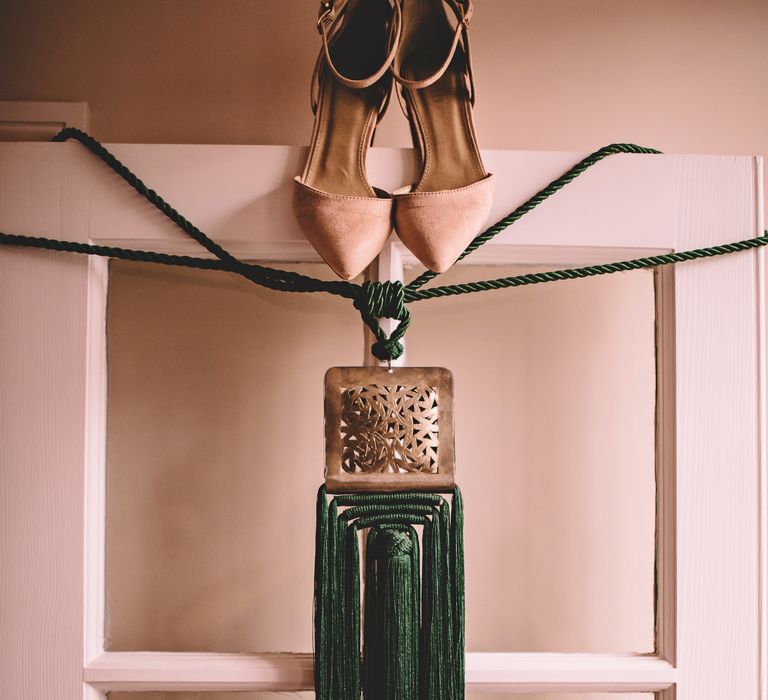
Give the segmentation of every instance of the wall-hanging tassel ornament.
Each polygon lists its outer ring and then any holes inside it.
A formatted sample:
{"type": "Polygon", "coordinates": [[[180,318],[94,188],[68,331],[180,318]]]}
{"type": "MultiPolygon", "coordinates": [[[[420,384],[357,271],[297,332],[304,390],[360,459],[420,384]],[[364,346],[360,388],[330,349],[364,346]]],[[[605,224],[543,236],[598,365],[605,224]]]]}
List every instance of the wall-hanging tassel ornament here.
{"type": "Polygon", "coordinates": [[[326,374],[326,483],[318,490],[315,579],[315,681],[317,698],[328,700],[380,700],[451,700],[464,698],[464,607],[463,502],[454,481],[452,378],[447,370],[436,368],[333,368],[326,374]]]}

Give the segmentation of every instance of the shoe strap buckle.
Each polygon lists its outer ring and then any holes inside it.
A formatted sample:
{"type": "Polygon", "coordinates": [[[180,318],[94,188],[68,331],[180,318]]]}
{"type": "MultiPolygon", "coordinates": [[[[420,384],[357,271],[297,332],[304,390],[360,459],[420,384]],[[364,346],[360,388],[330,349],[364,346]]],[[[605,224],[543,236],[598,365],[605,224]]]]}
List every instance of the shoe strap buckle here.
{"type": "Polygon", "coordinates": [[[459,23],[467,27],[474,11],[472,0],[457,0],[456,5],[458,9],[459,23]]]}
{"type": "Polygon", "coordinates": [[[320,33],[322,33],[327,30],[334,20],[336,15],[335,8],[335,4],[334,0],[326,0],[320,4],[320,12],[317,23],[317,28],[320,33]]]}

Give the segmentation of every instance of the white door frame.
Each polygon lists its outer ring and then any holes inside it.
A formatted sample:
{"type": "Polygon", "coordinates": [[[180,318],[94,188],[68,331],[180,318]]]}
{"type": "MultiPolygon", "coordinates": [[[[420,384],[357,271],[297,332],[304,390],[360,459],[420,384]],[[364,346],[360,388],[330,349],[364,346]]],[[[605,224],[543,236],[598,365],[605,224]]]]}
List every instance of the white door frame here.
{"type": "MultiPolygon", "coordinates": [[[[108,278],[106,260],[33,250],[0,248],[0,469],[1,555],[5,570],[0,595],[1,697],[103,698],[108,690],[177,689],[309,689],[312,681],[311,655],[104,652],[105,311],[108,278]]],[[[665,700],[760,700],[765,692],[765,540],[759,533],[765,522],[765,291],[762,249],[679,266],[658,276],[659,331],[659,551],[658,650],[655,655],[607,654],[468,654],[467,678],[470,691],[658,691],[665,700]]],[[[593,168],[472,256],[477,263],[579,265],[713,245],[763,235],[761,165],[757,157],[615,156],[593,168]]],[[[290,209],[290,181],[305,151],[284,146],[111,146],[116,155],[190,219],[237,255],[259,261],[301,261],[318,259],[296,227],[290,209]]],[[[205,254],[78,144],[0,144],[0,231],[197,255],[205,254]]],[[[579,159],[577,154],[494,152],[483,155],[500,184],[492,221],[500,218],[579,159]]],[[[376,180],[385,187],[408,181],[409,165],[403,150],[374,148],[369,163],[376,180]]],[[[380,258],[380,278],[399,279],[410,258],[393,242],[380,258]]]]}
{"type": "Polygon", "coordinates": [[[31,127],[37,128],[45,141],[63,127],[74,127],[85,131],[89,130],[90,114],[88,102],[17,101],[0,101],[0,128],[15,134],[17,130],[21,132],[28,132],[31,127]]]}

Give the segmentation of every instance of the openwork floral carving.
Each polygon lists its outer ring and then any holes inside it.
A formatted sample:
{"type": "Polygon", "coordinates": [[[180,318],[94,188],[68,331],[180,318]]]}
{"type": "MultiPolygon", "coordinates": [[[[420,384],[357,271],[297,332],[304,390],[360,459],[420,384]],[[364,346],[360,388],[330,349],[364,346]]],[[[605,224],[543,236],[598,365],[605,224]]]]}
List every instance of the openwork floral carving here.
{"type": "Polygon", "coordinates": [[[436,367],[335,367],[328,370],[325,377],[325,471],[327,492],[336,494],[420,491],[447,492],[455,487],[455,462],[453,396],[453,377],[448,369],[436,367]]]}
{"type": "Polygon", "coordinates": [[[381,385],[372,384],[341,389],[341,419],[339,428],[342,436],[341,466],[346,473],[404,473],[409,472],[438,473],[438,392],[435,387],[423,386],[381,385]]]}

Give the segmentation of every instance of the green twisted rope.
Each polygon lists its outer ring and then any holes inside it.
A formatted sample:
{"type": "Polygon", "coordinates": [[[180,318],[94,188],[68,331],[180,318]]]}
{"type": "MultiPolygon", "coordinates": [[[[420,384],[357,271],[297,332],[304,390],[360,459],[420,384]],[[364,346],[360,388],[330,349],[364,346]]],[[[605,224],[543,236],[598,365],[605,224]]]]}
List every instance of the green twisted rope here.
{"type": "MultiPolygon", "coordinates": [[[[411,322],[411,315],[406,304],[425,299],[587,277],[672,264],[744,251],[768,244],[768,230],[763,236],[728,244],[625,261],[571,269],[529,274],[423,289],[423,285],[438,275],[428,270],[404,287],[400,282],[367,282],[361,285],[348,282],[320,280],[306,275],[240,261],[185,218],[156,192],[145,184],[100,143],[84,132],[73,128],[65,128],[54,137],[54,141],[76,140],[102,160],[128,184],[189,236],[215,256],[215,260],[67,241],[0,232],[0,244],[30,247],[209,270],[225,271],[239,275],[260,286],[283,292],[324,292],[350,299],[376,338],[370,352],[380,361],[390,361],[402,356],[402,340],[411,322]],[[388,337],[377,320],[381,318],[391,318],[399,322],[388,337]]],[[[612,144],[590,154],[495,224],[477,236],[461,255],[462,259],[527,214],[591,167],[609,156],[617,154],[660,154],[658,150],[630,144],[612,144]]]]}
{"type": "Polygon", "coordinates": [[[353,305],[359,311],[364,322],[371,330],[377,339],[371,348],[372,354],[381,361],[395,360],[403,354],[403,346],[400,342],[411,322],[411,315],[405,304],[404,286],[398,281],[386,281],[384,282],[364,282],[360,288],[361,292],[354,300],[353,305]],[[388,337],[376,319],[386,317],[399,320],[398,324],[388,337]]]}
{"type": "Polygon", "coordinates": [[[705,248],[659,255],[636,259],[583,267],[519,275],[489,280],[442,286],[427,289],[415,290],[405,287],[404,296],[407,303],[425,299],[485,291],[543,283],[575,279],[662,266],[744,251],[768,245],[768,231],[766,235],[752,239],[705,248]]]}
{"type": "MultiPolygon", "coordinates": [[[[462,259],[503,231],[575,179],[591,167],[607,157],[616,154],[662,154],[658,150],[630,144],[619,143],[606,146],[587,156],[562,175],[551,182],[508,215],[474,238],[457,260],[462,259]]],[[[439,274],[428,270],[411,282],[406,288],[411,291],[419,288],[439,274]]]]}

